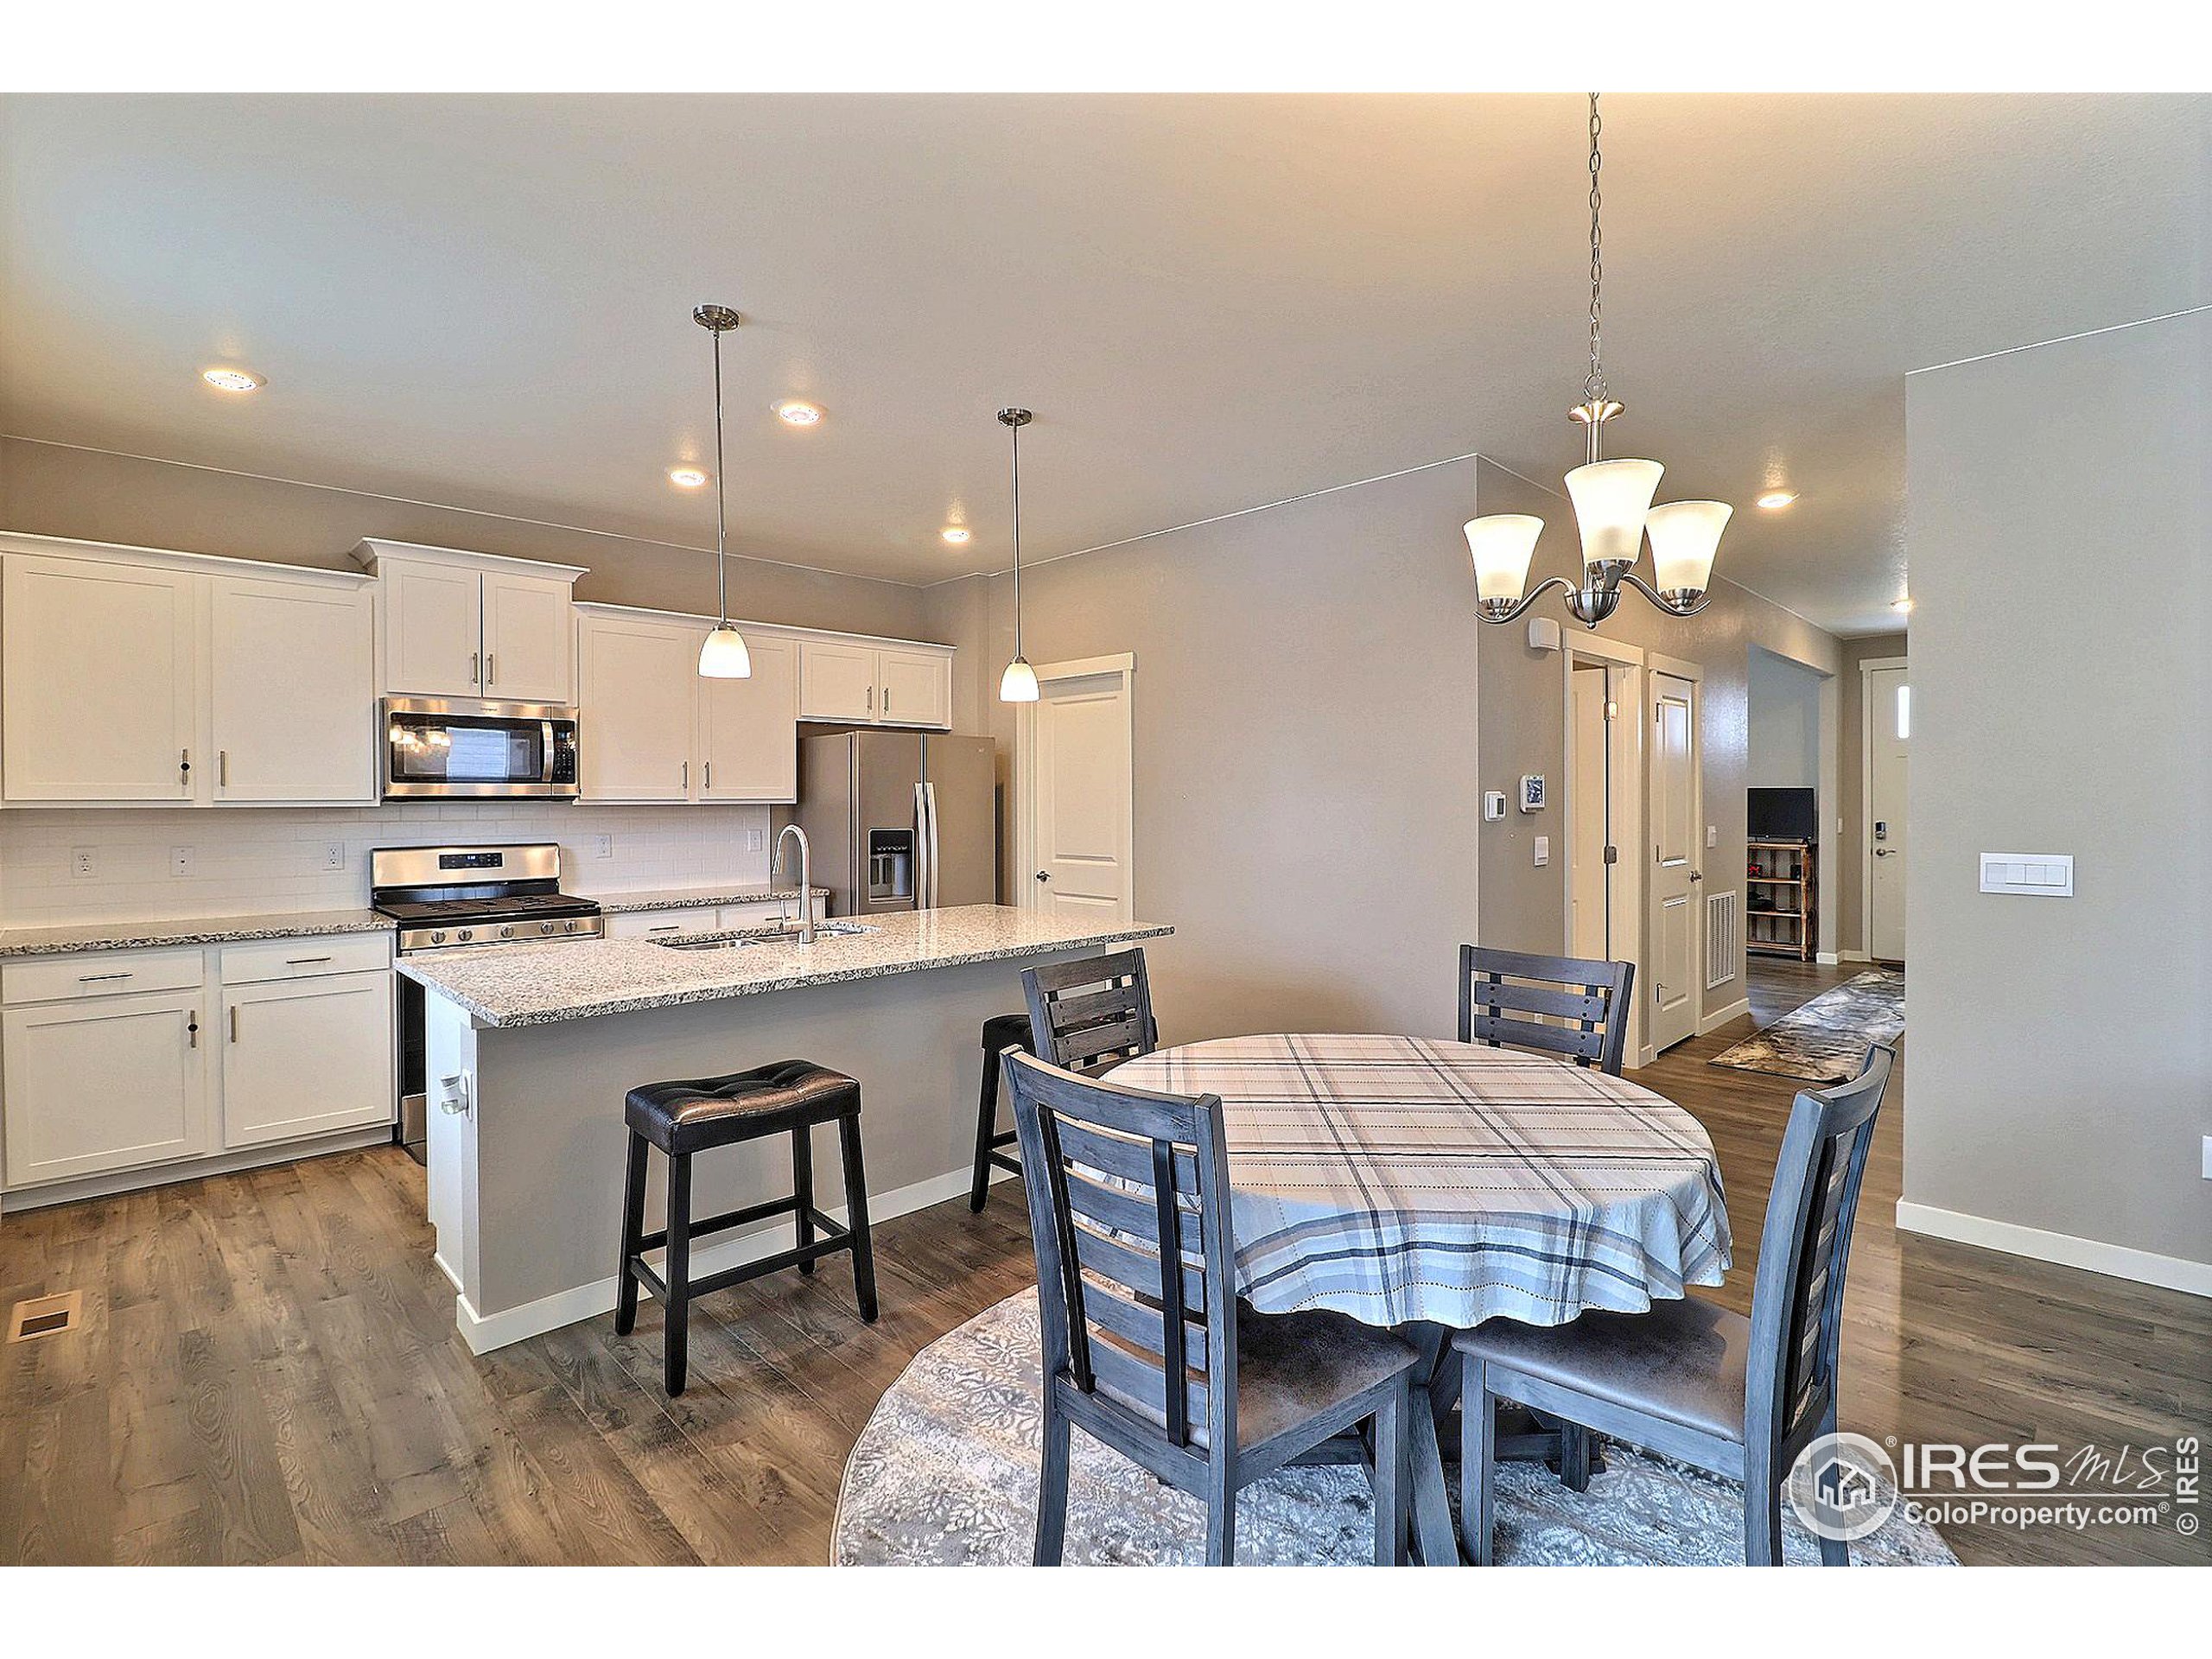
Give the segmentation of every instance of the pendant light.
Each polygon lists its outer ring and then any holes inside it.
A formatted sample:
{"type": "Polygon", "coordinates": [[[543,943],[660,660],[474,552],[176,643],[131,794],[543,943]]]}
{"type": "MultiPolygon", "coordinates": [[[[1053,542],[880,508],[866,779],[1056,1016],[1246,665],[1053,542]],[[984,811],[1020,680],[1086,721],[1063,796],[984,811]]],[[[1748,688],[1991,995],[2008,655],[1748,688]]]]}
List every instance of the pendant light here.
{"type": "Polygon", "coordinates": [[[1569,613],[1592,629],[1618,609],[1622,587],[1631,587],[1670,614],[1687,617],[1704,608],[1718,543],[1732,509],[1726,503],[1697,500],[1652,505],[1663,468],[1649,460],[1602,458],[1602,428],[1624,410],[1609,395],[1601,363],[1602,256],[1599,94],[1588,95],[1590,254],[1589,364],[1582,401],[1568,416],[1586,429],[1586,461],[1564,476],[1580,533],[1584,567],[1580,582],[1551,576],[1524,597],[1527,575],[1543,521],[1525,514],[1491,515],[1471,520],[1464,527],[1477,577],[1478,616],[1487,623],[1513,622],[1552,587],[1562,588],[1569,613]],[[1651,542],[1656,583],[1646,582],[1634,571],[1647,531],[1651,542]]]}
{"type": "Polygon", "coordinates": [[[1013,550],[1014,593],[1015,607],[1015,654],[1003,672],[999,694],[1002,702],[1036,702],[1040,691],[1036,674],[1022,653],[1022,614],[1020,585],[1020,508],[1019,462],[1019,435],[1020,429],[1033,420],[1032,411],[1020,408],[1008,408],[1000,410],[996,418],[1010,430],[1012,448],[1013,550]]]}
{"type": "Polygon", "coordinates": [[[742,319],[737,311],[727,306],[703,303],[694,309],[694,321],[710,333],[713,341],[716,465],[718,624],[702,644],[697,671],[703,678],[742,679],[752,677],[752,668],[747,644],[729,620],[727,591],[726,537],[726,460],[723,430],[721,344],[722,334],[739,327],[742,319]]]}

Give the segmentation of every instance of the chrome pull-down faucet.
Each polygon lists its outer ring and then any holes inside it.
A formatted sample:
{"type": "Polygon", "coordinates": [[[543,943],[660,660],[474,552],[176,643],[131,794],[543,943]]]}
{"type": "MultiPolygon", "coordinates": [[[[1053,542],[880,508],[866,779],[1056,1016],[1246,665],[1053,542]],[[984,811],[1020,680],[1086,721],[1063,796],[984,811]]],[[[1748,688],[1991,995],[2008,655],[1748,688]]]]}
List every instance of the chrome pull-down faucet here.
{"type": "Polygon", "coordinates": [[[800,916],[798,939],[803,945],[816,943],[816,931],[813,914],[810,874],[810,848],[804,832],[798,824],[785,825],[778,839],[772,874],[788,872],[785,848],[786,838],[797,836],[798,848],[800,916]]]}

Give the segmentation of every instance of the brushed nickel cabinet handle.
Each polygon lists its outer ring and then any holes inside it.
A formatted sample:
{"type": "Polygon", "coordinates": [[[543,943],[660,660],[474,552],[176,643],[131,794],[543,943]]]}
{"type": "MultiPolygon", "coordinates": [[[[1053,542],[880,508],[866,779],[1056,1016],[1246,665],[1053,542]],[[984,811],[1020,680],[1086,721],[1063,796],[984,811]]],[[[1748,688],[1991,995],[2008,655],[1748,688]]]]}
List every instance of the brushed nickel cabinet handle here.
{"type": "Polygon", "coordinates": [[[232,1005],[228,1010],[228,1040],[234,1045],[238,1042],[238,1010],[237,1005],[232,1005]]]}
{"type": "Polygon", "coordinates": [[[486,653],[485,659],[485,683],[487,688],[496,683],[496,653],[486,653]]]}
{"type": "Polygon", "coordinates": [[[470,665],[468,678],[469,683],[473,685],[480,685],[480,654],[472,652],[469,658],[470,665]]]}
{"type": "Polygon", "coordinates": [[[218,785],[227,786],[227,749],[219,749],[218,757],[218,785]]]}
{"type": "Polygon", "coordinates": [[[704,787],[710,791],[712,787],[711,767],[711,760],[703,762],[703,780],[704,787]]]}
{"type": "Polygon", "coordinates": [[[125,980],[134,976],[126,970],[78,976],[78,983],[87,983],[125,980]]]}
{"type": "Polygon", "coordinates": [[[296,966],[318,964],[330,962],[334,958],[328,955],[319,956],[287,959],[287,965],[296,966]]]}

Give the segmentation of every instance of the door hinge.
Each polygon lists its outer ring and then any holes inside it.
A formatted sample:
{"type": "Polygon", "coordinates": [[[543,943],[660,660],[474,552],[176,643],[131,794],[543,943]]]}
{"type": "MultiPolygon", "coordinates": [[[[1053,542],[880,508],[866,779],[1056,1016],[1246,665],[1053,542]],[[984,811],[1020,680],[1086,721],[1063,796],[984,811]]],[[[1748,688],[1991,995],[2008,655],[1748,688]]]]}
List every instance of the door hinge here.
{"type": "Polygon", "coordinates": [[[1608,866],[1617,864],[1618,861],[1618,849],[1610,844],[1604,848],[1603,862],[1608,866]]]}

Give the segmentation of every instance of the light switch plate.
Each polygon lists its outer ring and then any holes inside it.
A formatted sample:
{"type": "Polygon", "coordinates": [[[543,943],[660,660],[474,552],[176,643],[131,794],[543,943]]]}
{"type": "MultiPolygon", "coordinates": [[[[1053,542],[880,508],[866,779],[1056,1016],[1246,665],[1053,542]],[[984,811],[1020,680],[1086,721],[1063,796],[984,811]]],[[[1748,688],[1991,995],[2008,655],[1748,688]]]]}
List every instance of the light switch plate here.
{"type": "Polygon", "coordinates": [[[1550,855],[1550,845],[1548,836],[1536,836],[1534,842],[1534,865],[1540,868],[1548,866],[1550,855]]]}
{"type": "Polygon", "coordinates": [[[190,846],[175,846],[169,849],[169,868],[172,877],[188,878],[194,874],[194,849],[190,846]]]}
{"type": "Polygon", "coordinates": [[[2202,1146],[2202,1178],[2212,1182],[2212,1135],[2203,1136],[2202,1146]]]}
{"type": "Polygon", "coordinates": [[[759,852],[764,849],[765,842],[764,832],[758,829],[750,829],[746,833],[746,849],[749,852],[759,852]]]}
{"type": "Polygon", "coordinates": [[[2056,897],[2074,896],[2074,860],[2072,855],[2006,853],[1984,853],[1980,855],[1980,891],[1985,893],[2056,897]]]}
{"type": "Polygon", "coordinates": [[[600,858],[611,858],[613,851],[613,839],[612,836],[601,834],[594,837],[594,855],[600,858]]]}
{"type": "Polygon", "coordinates": [[[1705,845],[1708,849],[1717,848],[1718,844],[1718,832],[1717,826],[1708,824],[1706,828],[1705,845]]]}

